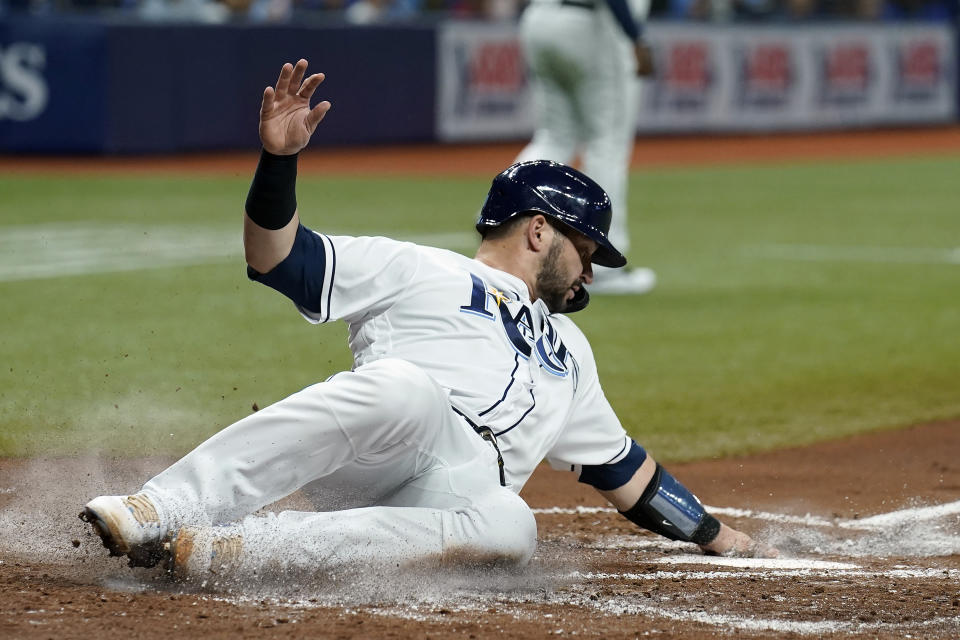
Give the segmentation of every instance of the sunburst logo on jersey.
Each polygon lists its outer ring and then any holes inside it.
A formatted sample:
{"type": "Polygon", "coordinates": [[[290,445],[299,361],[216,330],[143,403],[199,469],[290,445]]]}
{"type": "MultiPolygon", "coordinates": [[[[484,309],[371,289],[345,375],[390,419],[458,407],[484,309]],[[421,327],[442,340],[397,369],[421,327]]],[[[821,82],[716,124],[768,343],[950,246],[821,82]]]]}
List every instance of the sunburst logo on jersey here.
{"type": "Polygon", "coordinates": [[[497,306],[499,307],[502,302],[511,302],[512,300],[503,292],[499,290],[492,286],[490,286],[488,290],[489,295],[493,296],[497,306]]]}

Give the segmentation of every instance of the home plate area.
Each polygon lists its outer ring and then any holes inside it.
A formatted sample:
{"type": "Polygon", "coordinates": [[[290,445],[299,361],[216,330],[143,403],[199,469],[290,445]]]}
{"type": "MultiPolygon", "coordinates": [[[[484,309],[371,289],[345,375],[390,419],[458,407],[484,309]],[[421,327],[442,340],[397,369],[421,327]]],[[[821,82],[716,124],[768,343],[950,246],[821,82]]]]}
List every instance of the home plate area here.
{"type": "Polygon", "coordinates": [[[838,520],[709,507],[734,526],[758,533],[758,538],[777,545],[784,555],[776,560],[701,556],[689,545],[638,534],[611,509],[542,509],[538,515],[542,529],[575,536],[589,553],[593,569],[574,572],[574,582],[556,591],[556,596],[579,606],[618,617],[637,616],[646,619],[643,630],[651,633],[657,628],[671,635],[678,633],[675,623],[690,623],[712,632],[735,631],[778,637],[782,635],[951,638],[960,636],[960,502],[892,512],[860,520],[838,520]]]}
{"type": "MultiPolygon", "coordinates": [[[[441,624],[449,633],[470,620],[483,620],[485,625],[466,636],[485,637],[492,631],[514,637],[588,637],[621,638],[650,637],[689,638],[728,636],[744,637],[881,638],[957,638],[960,633],[960,502],[886,513],[860,522],[712,507],[711,512],[725,514],[724,520],[782,548],[783,557],[772,559],[710,557],[701,554],[695,546],[640,532],[610,507],[535,508],[542,541],[532,564],[521,572],[447,572],[424,577],[425,582],[414,584],[410,576],[384,579],[377,594],[358,584],[333,590],[323,586],[307,600],[289,595],[276,601],[297,609],[340,607],[340,617],[377,618],[402,627],[417,623],[423,631],[441,624]]],[[[249,599],[243,589],[226,597],[236,603],[249,599]]]]}

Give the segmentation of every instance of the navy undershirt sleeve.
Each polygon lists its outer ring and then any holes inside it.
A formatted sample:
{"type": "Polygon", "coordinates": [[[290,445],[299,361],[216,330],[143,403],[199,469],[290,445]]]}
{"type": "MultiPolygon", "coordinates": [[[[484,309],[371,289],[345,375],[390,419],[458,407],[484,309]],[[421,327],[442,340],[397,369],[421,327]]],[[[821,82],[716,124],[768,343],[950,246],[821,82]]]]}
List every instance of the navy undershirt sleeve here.
{"type": "Polygon", "coordinates": [[[298,228],[293,246],[288,256],[268,273],[261,274],[247,266],[247,274],[250,279],[264,284],[282,293],[298,305],[310,312],[320,313],[325,269],[327,259],[322,240],[319,236],[301,224],[298,228]]]}
{"type": "Polygon", "coordinates": [[[646,459],[647,455],[644,449],[635,442],[630,440],[630,449],[625,457],[616,463],[600,465],[583,465],[579,479],[579,482],[590,485],[602,491],[609,491],[625,485],[633,476],[646,459]]]}
{"type": "Polygon", "coordinates": [[[642,28],[635,19],[627,3],[627,0],[606,0],[612,12],[624,31],[631,41],[636,41],[640,36],[642,32],[642,28]]]}

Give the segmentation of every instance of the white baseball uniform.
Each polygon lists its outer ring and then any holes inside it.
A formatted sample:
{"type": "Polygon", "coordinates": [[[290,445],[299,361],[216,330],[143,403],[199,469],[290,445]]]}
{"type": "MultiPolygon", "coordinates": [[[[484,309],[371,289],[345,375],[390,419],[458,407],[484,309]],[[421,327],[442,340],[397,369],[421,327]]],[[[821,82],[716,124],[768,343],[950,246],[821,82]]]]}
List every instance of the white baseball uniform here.
{"type": "Polygon", "coordinates": [[[167,532],[189,524],[234,524],[251,565],[327,571],[354,563],[419,564],[474,557],[527,561],[535,549],[536,525],[532,514],[517,493],[543,458],[559,468],[607,464],[624,458],[631,443],[602,392],[588,340],[566,315],[551,315],[542,301],[531,302],[526,285],[519,278],[453,252],[382,238],[320,235],[301,226],[291,255],[268,274],[250,276],[288,294],[311,323],[346,320],[355,365],[245,418],[218,433],[144,486],[167,532]],[[250,513],[301,488],[318,511],[250,517],[250,513]],[[503,486],[494,443],[479,436],[474,426],[490,428],[503,459],[503,486]]]}
{"type": "MultiPolygon", "coordinates": [[[[535,131],[532,139],[515,161],[545,159],[568,164],[580,153],[583,172],[595,180],[609,195],[612,205],[612,221],[608,237],[622,253],[628,253],[630,242],[627,225],[627,179],[635,134],[639,88],[633,41],[611,10],[607,0],[532,0],[520,19],[520,38],[532,79],[535,121],[535,131]]],[[[645,20],[649,10],[650,0],[632,0],[628,10],[638,22],[645,20]]]]}

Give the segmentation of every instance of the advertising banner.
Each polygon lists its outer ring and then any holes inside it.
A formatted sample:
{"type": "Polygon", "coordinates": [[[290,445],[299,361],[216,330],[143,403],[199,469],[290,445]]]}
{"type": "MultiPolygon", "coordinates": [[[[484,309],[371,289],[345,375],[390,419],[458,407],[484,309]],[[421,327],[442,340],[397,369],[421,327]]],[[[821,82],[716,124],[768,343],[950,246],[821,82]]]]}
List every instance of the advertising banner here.
{"type": "Polygon", "coordinates": [[[847,26],[804,28],[761,28],[737,27],[706,30],[696,26],[665,25],[649,30],[658,62],[658,75],[644,86],[638,129],[644,131],[810,129],[916,123],[948,122],[956,118],[956,73],[952,30],[941,25],[847,26]]]}
{"type": "Polygon", "coordinates": [[[105,106],[107,81],[104,69],[106,54],[100,26],[83,23],[37,24],[29,20],[0,20],[0,151],[25,148],[34,151],[82,151],[97,145],[104,135],[106,112],[105,106]]]}
{"type": "Polygon", "coordinates": [[[477,22],[448,22],[440,25],[437,34],[437,138],[442,141],[512,138],[528,135],[531,130],[530,96],[524,61],[518,40],[516,23],[508,22],[483,23],[477,22]]]}
{"type": "MultiPolygon", "coordinates": [[[[852,25],[793,27],[654,24],[646,30],[656,59],[656,76],[642,83],[637,129],[642,132],[739,131],[813,129],[949,122],[957,119],[957,72],[953,31],[946,25],[852,25]]],[[[533,127],[528,88],[514,24],[470,25],[452,23],[441,26],[439,41],[437,135],[442,140],[501,139],[530,135],[533,127]]]]}
{"type": "Polygon", "coordinates": [[[263,87],[274,80],[282,63],[307,57],[313,71],[323,71],[328,77],[318,94],[335,105],[318,137],[318,144],[376,144],[432,141],[434,137],[435,81],[433,72],[434,26],[326,27],[167,24],[26,18],[0,22],[0,152],[153,153],[221,149],[257,149],[257,120],[263,87]]]}

